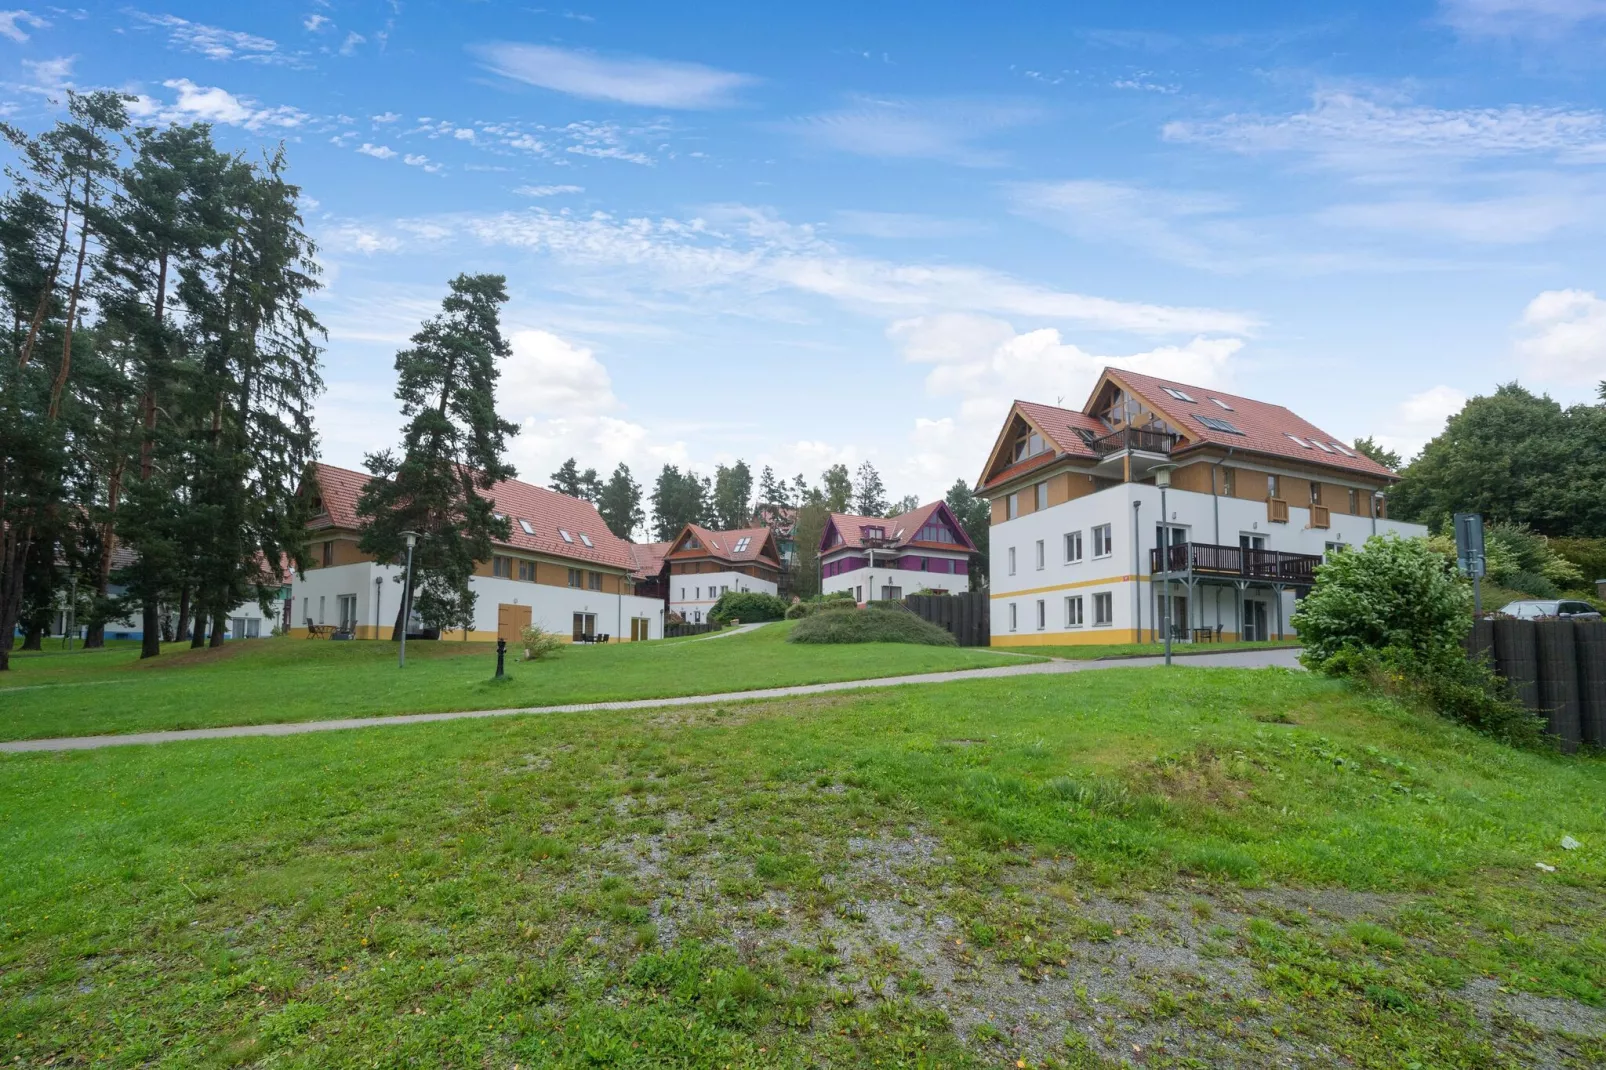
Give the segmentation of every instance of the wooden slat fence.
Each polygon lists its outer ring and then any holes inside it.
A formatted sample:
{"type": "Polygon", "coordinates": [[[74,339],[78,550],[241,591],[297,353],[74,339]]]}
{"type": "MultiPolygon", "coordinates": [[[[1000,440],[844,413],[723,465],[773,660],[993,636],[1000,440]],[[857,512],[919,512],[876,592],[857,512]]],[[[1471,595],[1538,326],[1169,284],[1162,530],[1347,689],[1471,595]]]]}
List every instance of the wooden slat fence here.
{"type": "Polygon", "coordinates": [[[1550,732],[1560,738],[1566,750],[1574,750],[1583,742],[1606,747],[1606,622],[1551,620],[1484,619],[1476,621],[1466,643],[1470,656],[1488,658],[1495,672],[1509,681],[1520,704],[1546,717],[1550,732]]]}
{"type": "Polygon", "coordinates": [[[917,615],[948,630],[962,647],[990,646],[990,598],[986,592],[967,592],[953,595],[910,595],[903,600],[905,606],[917,615]]]}

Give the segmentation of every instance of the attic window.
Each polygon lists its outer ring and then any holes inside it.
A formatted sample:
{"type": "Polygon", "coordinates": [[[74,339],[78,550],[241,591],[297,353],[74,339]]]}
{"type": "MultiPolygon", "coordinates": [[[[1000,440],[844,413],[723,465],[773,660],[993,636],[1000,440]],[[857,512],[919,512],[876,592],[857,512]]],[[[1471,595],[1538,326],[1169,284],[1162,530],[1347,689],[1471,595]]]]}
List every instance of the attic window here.
{"type": "Polygon", "coordinates": [[[1035,431],[1030,432],[1016,441],[1013,460],[1017,462],[1037,455],[1045,451],[1049,448],[1045,439],[1035,431]]]}
{"type": "Polygon", "coordinates": [[[693,550],[701,548],[701,544],[696,537],[693,535],[687,537],[683,545],[683,549],[689,549],[693,550]]]}
{"type": "Polygon", "coordinates": [[[574,540],[570,533],[561,528],[557,531],[564,542],[572,544],[574,540]]]}
{"type": "Polygon", "coordinates": [[[879,540],[885,538],[885,530],[883,526],[869,525],[861,527],[861,537],[865,539],[879,540]]]}
{"type": "Polygon", "coordinates": [[[1317,440],[1312,439],[1312,442],[1316,447],[1324,452],[1329,453],[1334,452],[1327,445],[1317,440]]]}
{"type": "Polygon", "coordinates": [[[537,533],[529,521],[519,518],[518,523],[521,529],[526,535],[533,536],[537,533]]]}
{"type": "Polygon", "coordinates": [[[1178,400],[1191,403],[1195,403],[1195,399],[1184,391],[1178,388],[1167,386],[1162,386],[1162,390],[1172,397],[1178,400]]]}
{"type": "Polygon", "coordinates": [[[493,518],[498,521],[501,521],[506,519],[505,515],[499,513],[493,512],[493,518]]]}
{"type": "Polygon", "coordinates": [[[1208,399],[1225,411],[1235,411],[1231,405],[1219,398],[1213,396],[1208,399]]]}
{"type": "Polygon", "coordinates": [[[1308,449],[1313,448],[1311,444],[1298,436],[1291,433],[1285,433],[1285,436],[1289,438],[1294,442],[1304,448],[1308,449]]]}
{"type": "Polygon", "coordinates": [[[594,544],[587,534],[581,533],[579,537],[582,543],[589,548],[594,548],[594,544]]]}
{"type": "Polygon", "coordinates": [[[1242,435],[1245,433],[1228,421],[1220,418],[1200,415],[1195,414],[1195,418],[1206,428],[1230,434],[1242,435]]]}
{"type": "Polygon", "coordinates": [[[895,541],[903,537],[905,529],[901,528],[896,531],[893,537],[895,541]]]}
{"type": "Polygon", "coordinates": [[[1339,443],[1334,442],[1329,445],[1338,452],[1347,457],[1354,458],[1356,454],[1339,443]]]}
{"type": "Polygon", "coordinates": [[[751,539],[745,536],[737,540],[733,548],[733,553],[741,553],[745,551],[750,543],[751,539]]]}

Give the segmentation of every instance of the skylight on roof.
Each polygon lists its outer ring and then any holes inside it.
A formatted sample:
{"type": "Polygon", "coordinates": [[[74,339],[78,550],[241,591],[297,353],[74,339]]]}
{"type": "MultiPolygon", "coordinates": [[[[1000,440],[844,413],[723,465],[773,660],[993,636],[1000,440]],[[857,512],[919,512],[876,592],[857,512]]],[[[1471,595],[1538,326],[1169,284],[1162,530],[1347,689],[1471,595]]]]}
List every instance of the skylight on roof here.
{"type": "Polygon", "coordinates": [[[1229,411],[1235,411],[1233,407],[1222,399],[1213,396],[1208,399],[1224,410],[1229,411]]]}
{"type": "Polygon", "coordinates": [[[594,544],[587,534],[581,533],[579,537],[584,545],[589,548],[594,548],[594,544]]]}
{"type": "Polygon", "coordinates": [[[1337,451],[1347,457],[1354,458],[1356,454],[1344,446],[1336,442],[1329,444],[1337,451]]]}
{"type": "Polygon", "coordinates": [[[750,537],[743,537],[737,540],[733,548],[733,552],[737,553],[741,553],[745,551],[750,543],[750,537]]]}
{"type": "Polygon", "coordinates": [[[1291,433],[1285,433],[1285,436],[1289,438],[1297,444],[1307,449],[1313,448],[1311,443],[1291,433]]]}
{"type": "Polygon", "coordinates": [[[1206,428],[1226,433],[1244,436],[1244,432],[1228,421],[1220,418],[1195,414],[1195,418],[1206,428]]]}
{"type": "Polygon", "coordinates": [[[1195,403],[1195,399],[1182,390],[1178,388],[1167,386],[1162,386],[1163,390],[1175,399],[1191,403],[1195,403]]]}
{"type": "Polygon", "coordinates": [[[574,540],[570,533],[565,530],[560,528],[558,531],[561,538],[567,543],[573,543],[574,540]]]}
{"type": "Polygon", "coordinates": [[[521,529],[526,535],[533,536],[536,534],[534,528],[528,520],[519,519],[518,522],[521,529]]]}
{"type": "Polygon", "coordinates": [[[1334,452],[1327,445],[1319,441],[1313,439],[1312,442],[1316,447],[1324,452],[1330,453],[1334,452]]]}

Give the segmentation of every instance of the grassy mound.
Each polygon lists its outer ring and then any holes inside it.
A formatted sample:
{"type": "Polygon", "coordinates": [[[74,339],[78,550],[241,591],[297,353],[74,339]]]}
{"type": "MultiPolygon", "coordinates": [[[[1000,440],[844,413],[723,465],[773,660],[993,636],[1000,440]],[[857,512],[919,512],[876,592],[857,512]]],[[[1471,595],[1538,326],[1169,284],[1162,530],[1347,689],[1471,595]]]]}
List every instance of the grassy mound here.
{"type": "Polygon", "coordinates": [[[817,613],[798,622],[788,637],[788,642],[814,644],[886,643],[904,643],[937,646],[957,646],[954,637],[944,629],[902,609],[872,608],[817,613]]]}

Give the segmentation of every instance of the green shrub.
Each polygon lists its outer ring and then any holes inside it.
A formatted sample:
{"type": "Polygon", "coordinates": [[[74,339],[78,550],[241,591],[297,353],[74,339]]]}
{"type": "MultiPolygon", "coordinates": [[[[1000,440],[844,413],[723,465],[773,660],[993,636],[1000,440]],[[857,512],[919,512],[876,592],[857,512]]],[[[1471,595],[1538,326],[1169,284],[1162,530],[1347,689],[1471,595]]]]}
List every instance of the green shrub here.
{"type": "Polygon", "coordinates": [[[1360,550],[1335,555],[1317,569],[1315,586],[1301,602],[1291,621],[1305,646],[1300,660],[1310,669],[1325,671],[1327,664],[1344,653],[1397,651],[1431,665],[1464,658],[1462,643],[1471,626],[1471,591],[1455,574],[1453,565],[1421,539],[1402,539],[1391,535],[1371,537],[1360,550]]]}
{"type": "Polygon", "coordinates": [[[857,605],[852,596],[845,593],[836,593],[819,598],[798,602],[789,607],[786,614],[786,619],[796,620],[812,616],[817,613],[856,609],[857,605]]]}
{"type": "Polygon", "coordinates": [[[724,624],[734,619],[747,623],[781,620],[786,615],[788,607],[786,602],[777,596],[761,592],[743,591],[727,591],[721,595],[708,614],[709,620],[724,624]]]}
{"type": "Polygon", "coordinates": [[[823,644],[885,642],[913,643],[937,646],[956,646],[956,641],[949,632],[907,611],[896,612],[885,609],[862,609],[853,608],[839,611],[817,612],[800,620],[787,638],[789,642],[823,644]]]}
{"type": "Polygon", "coordinates": [[[559,634],[549,631],[538,625],[532,624],[522,628],[520,632],[520,644],[524,651],[524,660],[539,660],[549,656],[567,644],[568,640],[559,634]]]}
{"type": "Polygon", "coordinates": [[[1426,709],[1513,746],[1534,748],[1550,745],[1545,721],[1521,705],[1512,693],[1509,683],[1495,673],[1486,661],[1475,661],[1462,656],[1431,665],[1398,650],[1362,651],[1348,649],[1323,666],[1328,675],[1343,676],[1416,707],[1426,709]]]}
{"type": "Polygon", "coordinates": [[[1592,588],[1595,581],[1606,578],[1606,538],[1554,538],[1548,541],[1552,549],[1579,569],[1584,584],[1592,588]]]}
{"type": "Polygon", "coordinates": [[[1536,572],[1522,570],[1505,573],[1495,581],[1505,587],[1524,593],[1535,598],[1548,599],[1559,598],[1562,590],[1552,581],[1544,575],[1536,572]]]}

